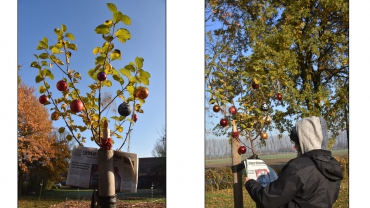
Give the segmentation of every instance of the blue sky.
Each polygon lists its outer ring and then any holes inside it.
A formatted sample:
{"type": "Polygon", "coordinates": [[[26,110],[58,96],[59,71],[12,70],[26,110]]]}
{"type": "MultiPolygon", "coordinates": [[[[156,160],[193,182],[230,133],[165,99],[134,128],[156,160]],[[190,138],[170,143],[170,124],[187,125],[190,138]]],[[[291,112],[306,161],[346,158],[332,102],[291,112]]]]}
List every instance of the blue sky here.
{"type": "MultiPolygon", "coordinates": [[[[111,19],[113,15],[106,6],[106,2],[94,0],[90,1],[75,1],[69,0],[61,2],[43,0],[33,1],[19,0],[18,5],[18,48],[17,61],[22,67],[19,73],[23,82],[30,86],[40,87],[41,83],[35,83],[35,78],[38,73],[38,69],[30,67],[30,63],[35,60],[34,54],[39,54],[44,51],[36,50],[39,41],[44,37],[49,38],[49,44],[55,44],[56,38],[53,28],[60,28],[62,23],[67,26],[67,31],[73,34],[75,38],[74,42],[79,50],[72,52],[70,68],[80,72],[83,80],[77,86],[81,91],[83,95],[90,90],[87,86],[93,83],[86,71],[94,67],[94,60],[96,56],[92,53],[92,49],[105,43],[101,36],[94,32],[95,28],[106,20],[111,19]]],[[[117,60],[111,63],[117,70],[134,61],[137,56],[144,58],[144,69],[151,74],[148,98],[143,106],[144,114],[138,114],[138,120],[131,133],[130,152],[138,154],[138,157],[150,157],[155,141],[160,137],[160,133],[165,124],[165,91],[165,74],[166,70],[165,61],[165,0],[140,0],[134,1],[110,1],[124,14],[130,17],[131,25],[118,24],[117,27],[127,28],[131,34],[131,39],[124,43],[115,40],[115,48],[121,50],[122,60],[117,60]]],[[[53,67],[54,79],[49,81],[54,97],[61,96],[60,92],[55,89],[55,84],[65,76],[57,67],[53,67]]],[[[81,134],[87,138],[84,147],[99,147],[90,140],[91,133],[86,131],[81,134]]],[[[103,89],[111,92],[113,96],[120,87],[113,82],[113,87],[103,89]]],[[[115,142],[113,149],[119,148],[124,140],[113,138],[115,142]]],[[[52,124],[58,128],[65,125],[64,120],[60,119],[52,124]]],[[[125,124],[121,134],[124,138],[129,125],[125,124]]],[[[76,124],[83,125],[81,119],[75,115],[76,124]]],[[[126,152],[128,145],[127,141],[121,150],[126,152]]],[[[116,99],[116,107],[121,103],[122,99],[116,99]]],[[[114,129],[113,120],[109,124],[110,129],[114,129]]],[[[42,95],[36,90],[36,97],[42,95]]]]}

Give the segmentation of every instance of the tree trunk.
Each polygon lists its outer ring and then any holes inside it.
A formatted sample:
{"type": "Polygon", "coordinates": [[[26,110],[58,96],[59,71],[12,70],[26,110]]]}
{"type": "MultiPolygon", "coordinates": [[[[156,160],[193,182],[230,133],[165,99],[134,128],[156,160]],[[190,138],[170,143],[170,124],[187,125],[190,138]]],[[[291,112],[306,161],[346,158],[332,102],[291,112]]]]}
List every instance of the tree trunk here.
{"type": "MultiPolygon", "coordinates": [[[[234,204],[234,208],[242,208],[243,206],[243,201],[242,182],[242,172],[240,171],[234,171],[237,168],[233,168],[233,173],[232,172],[233,178],[233,186],[234,204]]],[[[241,163],[241,156],[238,152],[238,149],[240,145],[240,143],[236,138],[232,137],[231,144],[232,164],[233,167],[234,167],[241,163]]],[[[233,132],[237,132],[236,126],[234,124],[233,127],[233,132]]]]}

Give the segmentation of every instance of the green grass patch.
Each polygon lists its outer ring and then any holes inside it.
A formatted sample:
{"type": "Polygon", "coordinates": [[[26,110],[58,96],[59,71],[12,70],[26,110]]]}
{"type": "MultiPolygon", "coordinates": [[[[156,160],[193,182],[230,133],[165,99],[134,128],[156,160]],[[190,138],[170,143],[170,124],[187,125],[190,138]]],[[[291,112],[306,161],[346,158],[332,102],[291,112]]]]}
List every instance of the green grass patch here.
{"type": "MultiPolygon", "coordinates": [[[[18,207],[21,208],[37,207],[40,208],[47,208],[53,205],[61,203],[70,200],[76,200],[81,201],[90,202],[93,191],[92,189],[56,189],[52,190],[46,190],[42,191],[41,196],[39,201],[39,193],[35,195],[31,196],[18,196],[18,207]]],[[[154,200],[157,200],[157,202],[166,202],[165,195],[166,194],[162,194],[159,190],[155,190],[154,194],[152,199],[151,189],[140,189],[135,193],[117,193],[117,203],[124,199],[125,203],[151,202],[154,200]]]]}
{"type": "MultiPolygon", "coordinates": [[[[234,204],[233,189],[225,189],[221,190],[215,191],[210,191],[205,193],[205,207],[208,208],[217,208],[221,207],[226,208],[234,208],[234,204]]],[[[339,208],[349,207],[349,187],[348,180],[342,180],[339,195],[337,200],[334,204],[333,207],[341,207],[339,208]]],[[[256,208],[255,203],[251,198],[245,188],[243,186],[243,207],[246,208],[256,208]]]]}

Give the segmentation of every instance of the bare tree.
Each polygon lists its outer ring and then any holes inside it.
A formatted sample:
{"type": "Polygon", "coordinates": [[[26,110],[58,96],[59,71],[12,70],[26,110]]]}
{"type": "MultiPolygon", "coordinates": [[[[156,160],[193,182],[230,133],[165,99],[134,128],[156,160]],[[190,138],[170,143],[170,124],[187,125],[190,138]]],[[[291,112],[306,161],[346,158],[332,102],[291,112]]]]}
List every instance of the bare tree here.
{"type": "Polygon", "coordinates": [[[161,136],[157,140],[152,151],[152,155],[155,157],[166,157],[166,131],[165,127],[162,127],[162,129],[160,133],[157,133],[161,136]]]}

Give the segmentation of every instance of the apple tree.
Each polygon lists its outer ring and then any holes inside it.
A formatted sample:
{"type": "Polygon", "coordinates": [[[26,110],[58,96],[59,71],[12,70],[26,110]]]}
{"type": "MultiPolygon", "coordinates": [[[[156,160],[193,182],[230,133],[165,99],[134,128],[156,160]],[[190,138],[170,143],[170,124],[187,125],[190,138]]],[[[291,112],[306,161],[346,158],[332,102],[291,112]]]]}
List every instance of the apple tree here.
{"type": "Polygon", "coordinates": [[[39,99],[41,104],[50,106],[51,115],[53,120],[64,119],[65,126],[59,127],[58,132],[62,133],[69,129],[70,134],[66,135],[68,140],[74,139],[81,147],[86,140],[81,134],[87,130],[91,135],[91,140],[101,147],[105,145],[111,146],[113,141],[102,141],[104,125],[105,121],[115,120],[114,126],[109,135],[118,139],[123,139],[123,125],[125,122],[129,123],[122,145],[119,149],[121,149],[129,137],[131,131],[133,126],[137,120],[137,113],[143,113],[142,105],[145,103],[145,99],[148,95],[148,89],[150,74],[143,69],[144,59],[141,57],[137,57],[132,62],[117,68],[112,65],[115,61],[121,60],[121,51],[115,46],[130,40],[131,36],[130,31],[120,25],[130,25],[131,21],[129,17],[118,10],[116,6],[111,3],[107,3],[107,7],[111,11],[112,15],[111,19],[104,21],[95,28],[95,34],[102,36],[102,45],[98,46],[91,46],[92,53],[96,56],[94,62],[95,67],[83,72],[72,69],[73,59],[73,54],[78,48],[74,42],[74,35],[67,30],[67,26],[63,24],[58,28],[54,28],[57,42],[50,42],[47,37],[42,38],[37,46],[37,50],[42,52],[34,55],[36,60],[31,63],[31,67],[36,68],[39,72],[35,79],[36,83],[40,84],[38,91],[41,95],[39,99]],[[111,104],[120,98],[122,103],[118,107],[119,116],[106,117],[107,113],[111,104]],[[108,89],[114,85],[118,87],[115,94],[108,103],[103,100],[104,89],[108,89]],[[90,84],[87,86],[79,86],[82,79],[89,79],[90,84]],[[52,93],[51,88],[57,88],[61,93],[52,93]],[[54,77],[57,73],[62,74],[64,78],[58,78],[54,77]],[[51,84],[54,79],[58,79],[56,85],[51,84]],[[85,125],[77,125],[77,119],[85,125]],[[88,92],[82,94],[82,90],[88,92]]]}
{"type": "Polygon", "coordinates": [[[321,116],[325,118],[332,135],[331,146],[334,142],[335,136],[341,131],[349,128],[349,6],[348,0],[331,1],[305,0],[293,1],[269,0],[258,1],[248,0],[206,0],[206,37],[205,70],[206,106],[209,117],[220,116],[228,121],[213,126],[212,132],[217,135],[227,135],[232,120],[235,121],[240,137],[245,137],[249,143],[247,148],[253,149],[256,141],[264,146],[266,134],[260,134],[275,129],[279,131],[279,138],[285,132],[289,132],[297,119],[309,116],[321,116]],[[235,106],[237,111],[229,110],[230,106],[235,106]]]}

